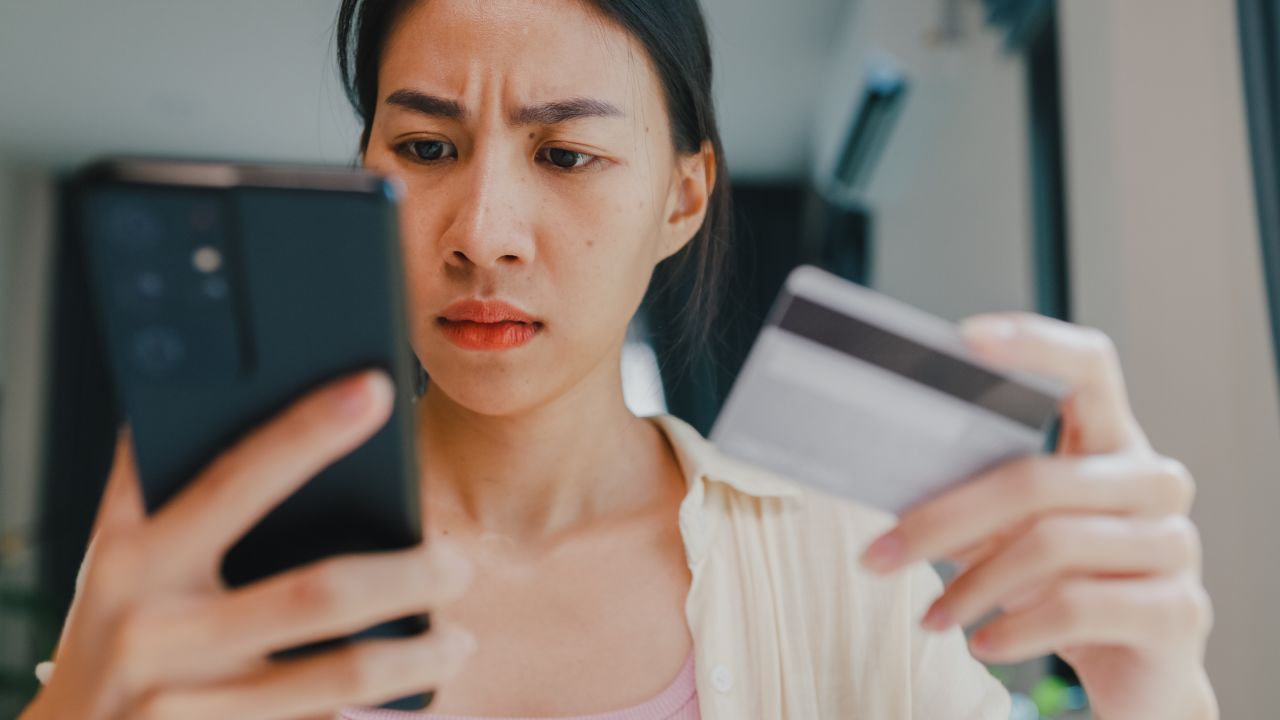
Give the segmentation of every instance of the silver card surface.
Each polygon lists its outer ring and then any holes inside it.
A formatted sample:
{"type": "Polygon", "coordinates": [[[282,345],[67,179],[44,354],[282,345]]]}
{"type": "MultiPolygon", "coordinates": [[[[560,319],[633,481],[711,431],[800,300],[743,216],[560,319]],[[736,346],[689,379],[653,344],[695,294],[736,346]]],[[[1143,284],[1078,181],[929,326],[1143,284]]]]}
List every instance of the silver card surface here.
{"type": "Polygon", "coordinates": [[[897,513],[1000,462],[1039,451],[1067,388],[1059,381],[991,366],[972,355],[954,324],[808,265],[791,273],[709,436],[722,452],[804,483],[897,513]]]}

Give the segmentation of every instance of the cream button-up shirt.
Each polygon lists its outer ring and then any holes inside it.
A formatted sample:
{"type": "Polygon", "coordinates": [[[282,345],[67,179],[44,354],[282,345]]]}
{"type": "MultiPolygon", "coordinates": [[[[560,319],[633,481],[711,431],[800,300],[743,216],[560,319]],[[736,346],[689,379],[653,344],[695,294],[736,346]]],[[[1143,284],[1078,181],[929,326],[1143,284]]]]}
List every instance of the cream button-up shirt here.
{"type": "Polygon", "coordinates": [[[925,561],[884,578],[863,570],[858,558],[866,545],[895,522],[891,514],[815,491],[723,455],[692,427],[671,415],[652,418],[663,429],[678,458],[689,488],[678,513],[692,583],[684,608],[695,647],[699,704],[703,719],[784,718],[788,720],[828,718],[890,719],[1009,720],[1011,699],[1003,686],[970,654],[960,628],[940,633],[924,631],[918,624],[929,604],[942,592],[941,579],[925,561]]]}
{"type": "MultiPolygon", "coordinates": [[[[862,570],[858,558],[863,548],[895,520],[886,513],[810,489],[722,455],[692,427],[671,415],[652,417],[672,445],[688,485],[679,512],[679,524],[692,581],[684,609],[694,644],[698,700],[703,720],[933,719],[960,720],[1009,720],[1010,700],[1005,688],[969,653],[961,630],[927,633],[918,624],[927,606],[942,592],[941,580],[926,562],[884,578],[862,570]]],[[[46,683],[55,667],[47,661],[35,672],[46,683]]]]}

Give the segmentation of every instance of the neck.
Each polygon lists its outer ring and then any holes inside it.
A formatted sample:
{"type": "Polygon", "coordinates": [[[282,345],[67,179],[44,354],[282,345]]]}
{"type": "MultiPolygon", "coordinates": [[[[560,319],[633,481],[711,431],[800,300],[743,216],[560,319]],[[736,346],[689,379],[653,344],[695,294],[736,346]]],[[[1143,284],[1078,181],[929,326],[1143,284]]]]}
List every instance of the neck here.
{"type": "Polygon", "coordinates": [[[429,531],[461,536],[500,537],[531,547],[558,534],[586,526],[604,517],[649,509],[678,490],[683,496],[683,482],[670,482],[680,472],[667,441],[655,424],[632,415],[624,402],[618,361],[591,374],[567,393],[541,405],[516,414],[497,416],[479,414],[463,407],[433,384],[417,404],[424,487],[424,514],[429,531]]]}

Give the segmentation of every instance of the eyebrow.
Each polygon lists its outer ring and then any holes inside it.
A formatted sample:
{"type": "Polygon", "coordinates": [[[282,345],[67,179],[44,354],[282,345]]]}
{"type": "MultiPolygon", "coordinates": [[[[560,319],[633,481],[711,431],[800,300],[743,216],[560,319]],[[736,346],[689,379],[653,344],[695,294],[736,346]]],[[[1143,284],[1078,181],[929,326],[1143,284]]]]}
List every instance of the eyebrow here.
{"type": "Polygon", "coordinates": [[[595,99],[578,97],[560,101],[556,101],[520,108],[511,115],[512,125],[522,125],[537,124],[550,125],[588,117],[623,117],[624,113],[617,107],[607,102],[595,99]]]}
{"type": "MultiPolygon", "coordinates": [[[[589,117],[626,117],[620,108],[606,101],[582,97],[577,97],[564,100],[554,101],[518,108],[509,116],[509,122],[515,126],[536,124],[551,125],[589,117]]],[[[390,94],[386,99],[386,103],[432,117],[458,121],[464,120],[470,114],[462,105],[455,101],[408,89],[400,89],[390,94]]]]}
{"type": "Polygon", "coordinates": [[[460,121],[465,118],[467,114],[464,108],[457,102],[413,90],[401,89],[390,94],[385,100],[387,104],[404,108],[428,116],[460,121]]]}

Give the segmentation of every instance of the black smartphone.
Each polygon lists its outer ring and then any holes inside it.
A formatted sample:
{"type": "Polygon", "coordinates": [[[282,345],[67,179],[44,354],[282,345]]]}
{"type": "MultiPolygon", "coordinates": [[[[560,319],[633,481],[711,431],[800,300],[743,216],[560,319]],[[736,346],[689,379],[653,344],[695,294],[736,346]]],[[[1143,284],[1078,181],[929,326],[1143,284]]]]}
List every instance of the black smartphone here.
{"type": "MultiPolygon", "coordinates": [[[[221,451],[320,383],[363,368],[382,367],[393,379],[397,395],[390,420],[363,445],[313,478],[269,514],[226,554],[221,568],[224,581],[233,588],[330,555],[399,549],[420,543],[422,536],[412,407],[418,374],[407,337],[395,190],[387,179],[359,169],[146,159],[109,159],[87,166],[72,181],[72,227],[83,246],[100,327],[122,409],[131,428],[147,512],[161,507],[221,451]]],[[[400,618],[355,634],[274,653],[281,660],[369,637],[408,636],[428,631],[427,614],[400,618]]],[[[382,707],[409,710],[427,707],[433,692],[388,702],[382,707]]]]}

